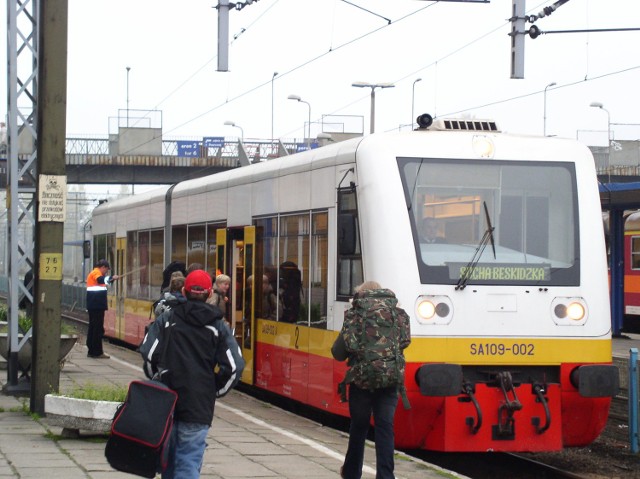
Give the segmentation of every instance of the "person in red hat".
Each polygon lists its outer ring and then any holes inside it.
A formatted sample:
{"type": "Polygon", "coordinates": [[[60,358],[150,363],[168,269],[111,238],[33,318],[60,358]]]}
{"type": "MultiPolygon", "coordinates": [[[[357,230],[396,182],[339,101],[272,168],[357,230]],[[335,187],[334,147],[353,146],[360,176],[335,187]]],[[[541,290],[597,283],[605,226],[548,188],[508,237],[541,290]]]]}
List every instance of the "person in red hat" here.
{"type": "Polygon", "coordinates": [[[178,394],[172,433],[169,441],[168,464],[162,475],[162,479],[194,479],[199,478],[208,432],[212,423],[216,398],[224,396],[238,383],[244,367],[240,349],[219,308],[206,303],[213,290],[211,277],[205,270],[195,270],[187,275],[182,291],[184,296],[176,306],[162,314],[152,324],[139,349],[145,361],[145,373],[161,381],[178,394]]]}

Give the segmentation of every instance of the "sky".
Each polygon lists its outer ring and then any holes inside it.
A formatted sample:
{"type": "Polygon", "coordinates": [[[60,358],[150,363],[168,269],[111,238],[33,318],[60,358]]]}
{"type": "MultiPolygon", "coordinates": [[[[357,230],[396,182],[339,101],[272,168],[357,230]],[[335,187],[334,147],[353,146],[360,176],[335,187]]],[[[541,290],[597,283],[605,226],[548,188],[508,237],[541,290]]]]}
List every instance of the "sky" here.
{"type": "MultiPolygon", "coordinates": [[[[605,145],[609,120],[613,140],[640,140],[640,47],[640,31],[573,33],[547,33],[535,39],[525,38],[525,79],[510,79],[510,0],[492,0],[488,3],[400,0],[260,0],[230,13],[229,72],[217,72],[217,0],[69,0],[67,104],[67,136],[103,136],[117,132],[117,116],[125,117],[128,108],[131,125],[162,127],[164,139],[197,139],[207,135],[251,139],[302,139],[310,115],[312,137],[323,131],[370,132],[370,88],[352,88],[354,82],[395,84],[394,88],[376,89],[375,132],[407,128],[416,113],[495,120],[503,131],[539,135],[546,134],[579,139],[589,145],[605,145]],[[288,95],[299,95],[307,104],[287,99],[288,95]],[[607,111],[588,106],[599,101],[607,111]],[[230,120],[241,128],[223,125],[230,120]]],[[[543,31],[640,28],[640,3],[636,0],[571,0],[534,24],[543,31]]],[[[527,0],[527,15],[535,14],[555,2],[527,0]]],[[[0,88],[6,91],[6,48],[0,49],[0,88]]],[[[0,21],[6,24],[6,9],[2,9],[0,21]]]]}

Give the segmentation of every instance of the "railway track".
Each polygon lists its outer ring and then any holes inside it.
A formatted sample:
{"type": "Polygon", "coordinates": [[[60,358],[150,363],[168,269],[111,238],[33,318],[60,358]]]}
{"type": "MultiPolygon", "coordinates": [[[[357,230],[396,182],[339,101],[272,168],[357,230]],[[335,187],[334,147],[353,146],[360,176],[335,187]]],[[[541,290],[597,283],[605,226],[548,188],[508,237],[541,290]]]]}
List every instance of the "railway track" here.
{"type": "Polygon", "coordinates": [[[573,473],[518,454],[506,453],[442,453],[426,451],[412,450],[406,452],[412,456],[455,472],[473,479],[491,479],[513,477],[520,479],[584,479],[584,475],[573,473]]]}

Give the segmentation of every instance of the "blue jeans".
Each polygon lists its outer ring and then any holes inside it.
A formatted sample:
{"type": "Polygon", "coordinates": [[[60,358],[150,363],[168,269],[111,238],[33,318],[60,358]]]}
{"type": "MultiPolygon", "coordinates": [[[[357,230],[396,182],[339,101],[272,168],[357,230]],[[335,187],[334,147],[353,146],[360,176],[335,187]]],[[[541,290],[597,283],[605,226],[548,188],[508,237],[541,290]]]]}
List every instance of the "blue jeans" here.
{"type": "Polygon", "coordinates": [[[210,426],[205,424],[201,424],[175,421],[169,442],[169,453],[167,469],[162,474],[162,479],[198,479],[200,476],[200,471],[206,446],[206,439],[210,426]]]}
{"type": "Polygon", "coordinates": [[[349,390],[349,409],[351,418],[348,448],[343,465],[342,474],[345,479],[361,479],[364,456],[365,443],[370,425],[371,414],[373,414],[375,429],[376,468],[376,479],[394,479],[394,415],[398,400],[398,393],[396,387],[386,388],[370,391],[361,389],[350,383],[349,390]]]}

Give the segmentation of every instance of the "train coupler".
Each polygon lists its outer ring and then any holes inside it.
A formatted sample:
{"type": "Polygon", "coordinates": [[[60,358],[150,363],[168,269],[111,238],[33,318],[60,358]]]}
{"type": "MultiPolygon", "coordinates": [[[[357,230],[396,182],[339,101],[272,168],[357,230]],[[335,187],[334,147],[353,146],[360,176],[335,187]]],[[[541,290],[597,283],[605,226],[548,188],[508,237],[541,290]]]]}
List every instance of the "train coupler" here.
{"type": "Polygon", "coordinates": [[[493,439],[498,440],[510,440],[515,439],[515,424],[514,413],[522,409],[522,405],[517,396],[513,383],[511,373],[507,371],[503,371],[496,375],[497,382],[504,395],[505,401],[500,406],[498,410],[498,423],[492,427],[493,439]]]}

